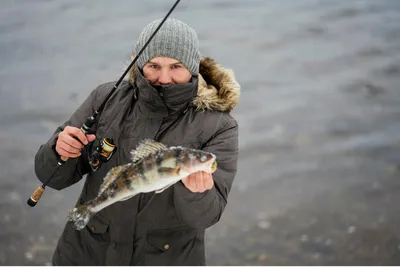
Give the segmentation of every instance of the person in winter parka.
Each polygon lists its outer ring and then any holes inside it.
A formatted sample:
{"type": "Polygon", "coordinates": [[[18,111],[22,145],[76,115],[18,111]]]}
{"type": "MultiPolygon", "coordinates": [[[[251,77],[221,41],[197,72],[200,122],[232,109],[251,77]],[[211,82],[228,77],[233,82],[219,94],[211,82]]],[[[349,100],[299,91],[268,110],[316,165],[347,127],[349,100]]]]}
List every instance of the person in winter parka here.
{"type": "MultiPolygon", "coordinates": [[[[142,139],[152,139],[168,146],[176,145],[200,149],[214,153],[217,157],[218,170],[211,175],[203,172],[193,174],[165,190],[162,194],[142,193],[128,200],[116,203],[98,212],[81,231],[75,230],[71,222],[67,222],[55,250],[52,261],[52,265],[206,265],[204,239],[205,230],[219,221],[228,201],[228,196],[237,171],[238,151],[238,122],[229,114],[238,103],[240,88],[232,70],[223,67],[210,58],[200,56],[198,39],[195,31],[182,21],[172,18],[168,18],[129,72],[128,76],[108,101],[95,126],[93,134],[84,135],[80,130],[87,117],[93,114],[107,94],[112,90],[115,82],[102,84],[96,87],[65,123],[59,126],[47,142],[40,147],[35,157],[35,172],[40,181],[44,182],[54,171],[60,156],[70,157],[68,161],[60,167],[48,186],[59,191],[76,183],[86,176],[84,186],[78,201],[79,204],[95,198],[105,175],[113,167],[128,163],[130,159],[130,152],[142,139]],[[118,148],[110,161],[105,163],[95,173],[91,170],[88,160],[88,154],[105,137],[112,137],[118,148]]],[[[160,23],[161,19],[149,23],[141,33],[131,55],[137,54],[160,23]]]]}

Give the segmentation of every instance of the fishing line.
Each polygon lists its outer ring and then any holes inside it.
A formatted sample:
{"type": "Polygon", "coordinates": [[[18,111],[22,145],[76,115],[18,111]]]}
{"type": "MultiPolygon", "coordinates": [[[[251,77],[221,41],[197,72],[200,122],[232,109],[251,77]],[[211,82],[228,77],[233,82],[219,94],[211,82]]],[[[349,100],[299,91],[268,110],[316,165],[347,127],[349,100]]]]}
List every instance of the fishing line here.
{"type": "MultiPolygon", "coordinates": [[[[96,111],[91,116],[87,118],[86,122],[82,125],[81,130],[84,134],[87,134],[95,124],[97,121],[99,116],[103,110],[107,102],[111,96],[119,86],[128,72],[136,62],[139,57],[161,27],[178,4],[181,0],[177,0],[169,11],[160,23],[153,33],[135,57],[119,79],[115,84],[110,92],[108,93],[103,101],[96,111]]],[[[27,204],[32,207],[36,206],[36,205],[42,196],[48,183],[50,182],[59,168],[61,166],[67,162],[68,158],[61,156],[57,163],[56,169],[50,177],[40,186],[35,190],[27,201],[27,204]]],[[[114,144],[108,144],[106,139],[105,141],[106,145],[105,147],[110,150],[102,151],[103,154],[100,153],[100,156],[104,156],[108,160],[110,159],[106,157],[111,157],[114,148],[112,145],[114,144]]],[[[92,152],[95,153],[96,151],[92,152]]]]}

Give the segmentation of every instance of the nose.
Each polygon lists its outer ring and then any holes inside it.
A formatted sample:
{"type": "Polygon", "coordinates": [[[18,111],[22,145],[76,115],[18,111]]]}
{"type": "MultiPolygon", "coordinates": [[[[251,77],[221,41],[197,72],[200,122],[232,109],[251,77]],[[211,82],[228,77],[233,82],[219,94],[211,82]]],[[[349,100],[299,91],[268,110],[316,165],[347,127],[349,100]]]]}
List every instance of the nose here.
{"type": "Polygon", "coordinates": [[[160,73],[160,75],[158,81],[159,83],[164,85],[167,84],[171,84],[172,82],[171,76],[170,75],[168,71],[166,70],[162,70],[160,73]]]}

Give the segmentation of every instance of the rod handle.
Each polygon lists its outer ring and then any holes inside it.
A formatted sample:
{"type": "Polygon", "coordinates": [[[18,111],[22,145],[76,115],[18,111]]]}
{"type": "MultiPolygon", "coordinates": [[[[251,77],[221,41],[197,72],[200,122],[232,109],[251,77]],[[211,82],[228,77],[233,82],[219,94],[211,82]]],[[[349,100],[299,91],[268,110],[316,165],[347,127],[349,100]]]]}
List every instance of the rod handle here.
{"type": "Polygon", "coordinates": [[[41,186],[39,186],[32,194],[30,198],[28,199],[27,204],[32,207],[34,207],[40,199],[45,190],[46,189],[41,186]]]}

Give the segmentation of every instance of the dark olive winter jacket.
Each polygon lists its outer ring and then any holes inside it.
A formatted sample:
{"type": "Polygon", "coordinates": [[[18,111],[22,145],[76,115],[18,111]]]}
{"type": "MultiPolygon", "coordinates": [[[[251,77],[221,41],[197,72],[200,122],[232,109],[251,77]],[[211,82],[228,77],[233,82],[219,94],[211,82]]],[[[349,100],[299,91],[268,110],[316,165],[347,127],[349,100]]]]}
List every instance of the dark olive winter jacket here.
{"type": "MultiPolygon", "coordinates": [[[[180,182],[169,188],[160,194],[144,193],[125,201],[115,203],[97,213],[89,222],[85,228],[79,231],[74,229],[71,222],[67,223],[57,245],[53,257],[53,265],[205,265],[204,237],[205,229],[218,222],[227,204],[228,197],[237,169],[238,147],[238,126],[236,120],[229,113],[235,107],[239,99],[240,89],[232,71],[221,66],[209,58],[201,58],[200,73],[188,83],[174,85],[156,90],[143,76],[135,65],[129,73],[129,81],[124,81],[108,101],[95,127],[96,140],[92,143],[94,148],[103,137],[112,137],[117,146],[116,154],[96,172],[91,171],[87,158],[89,148],[85,148],[79,158],[68,160],[59,170],[48,186],[57,190],[61,190],[78,182],[86,175],[85,183],[78,204],[95,198],[105,175],[112,167],[128,163],[130,159],[130,151],[142,140],[146,138],[157,140],[167,145],[178,145],[201,149],[215,153],[217,157],[218,169],[213,175],[215,187],[203,193],[192,193],[180,182]]],[[[35,172],[40,181],[44,182],[55,170],[58,158],[54,148],[58,134],[68,125],[80,128],[86,119],[96,110],[116,82],[99,85],[65,123],[58,128],[48,142],[40,147],[35,157],[35,172]]]]}

